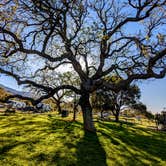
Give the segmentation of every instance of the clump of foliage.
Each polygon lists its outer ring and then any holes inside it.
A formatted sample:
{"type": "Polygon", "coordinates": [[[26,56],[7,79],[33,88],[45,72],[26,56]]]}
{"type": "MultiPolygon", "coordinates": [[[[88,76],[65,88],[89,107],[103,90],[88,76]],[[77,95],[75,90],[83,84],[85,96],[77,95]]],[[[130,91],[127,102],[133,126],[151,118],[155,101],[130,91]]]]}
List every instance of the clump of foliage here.
{"type": "Polygon", "coordinates": [[[79,96],[79,103],[82,110],[85,130],[95,132],[92,113],[93,110],[89,99],[92,93],[100,89],[104,86],[113,91],[118,92],[125,89],[136,80],[144,80],[152,78],[158,79],[165,77],[166,71],[165,22],[165,0],[121,0],[117,1],[113,0],[28,0],[0,0],[0,73],[7,75],[15,79],[19,85],[23,85],[35,91],[35,96],[31,97],[18,95],[7,97],[6,99],[17,97],[30,100],[34,105],[47,98],[53,97],[57,93],[63,89],[72,91],[79,96]],[[64,70],[79,78],[79,85],[64,81],[59,84],[59,80],[64,70]],[[122,79],[117,82],[107,83],[104,78],[115,74],[122,79]]]}
{"type": "Polygon", "coordinates": [[[4,89],[0,87],[0,101],[4,101],[2,100],[5,99],[8,95],[9,97],[10,93],[5,91],[4,89]]]}
{"type": "Polygon", "coordinates": [[[154,116],[151,112],[147,111],[147,108],[145,104],[144,106],[144,104],[140,102],[141,103],[139,103],[132,105],[132,107],[130,108],[134,109],[134,113],[138,115],[142,115],[149,119],[154,119],[154,116]]]}
{"type": "MultiPolygon", "coordinates": [[[[124,90],[118,91],[120,92],[115,92],[108,89],[104,87],[103,88],[103,89],[96,91],[97,92],[93,94],[92,99],[92,106],[93,104],[94,108],[97,108],[101,110],[101,115],[102,117],[102,112],[107,111],[111,111],[114,116],[116,121],[119,121],[120,110],[121,111],[123,107],[131,107],[139,102],[140,95],[140,91],[139,87],[135,85],[131,85],[124,90]]],[[[110,79],[112,80],[110,81],[118,81],[121,79],[115,79],[115,77],[114,77],[110,79]]]]}

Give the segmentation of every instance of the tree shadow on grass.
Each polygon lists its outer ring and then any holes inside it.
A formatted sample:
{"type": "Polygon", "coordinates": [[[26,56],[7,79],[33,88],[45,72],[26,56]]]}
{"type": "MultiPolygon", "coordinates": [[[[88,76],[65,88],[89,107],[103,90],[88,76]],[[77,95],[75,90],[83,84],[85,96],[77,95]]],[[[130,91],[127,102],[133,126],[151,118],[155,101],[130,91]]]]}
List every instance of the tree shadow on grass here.
{"type": "Polygon", "coordinates": [[[58,165],[62,165],[67,166],[67,165],[76,166],[107,166],[106,161],[106,154],[99,141],[98,137],[96,133],[84,132],[82,123],[75,121],[77,122],[71,122],[63,120],[59,120],[52,118],[49,119],[53,122],[51,122],[50,129],[51,132],[56,132],[61,129],[63,133],[63,134],[59,136],[59,139],[63,139],[64,141],[64,145],[68,150],[65,152],[66,156],[61,157],[62,151],[60,150],[61,151],[56,151],[54,156],[52,162],[54,162],[58,165]],[[70,149],[73,149],[74,147],[75,151],[70,154],[67,154],[68,152],[70,153],[70,149]],[[66,160],[67,162],[64,161],[66,160]]]}
{"type": "Polygon", "coordinates": [[[106,161],[106,154],[99,141],[98,137],[96,133],[93,133],[85,132],[83,138],[78,142],[77,147],[77,166],[107,166],[106,161]]]}
{"type": "Polygon", "coordinates": [[[16,142],[14,143],[8,143],[8,144],[1,147],[0,148],[0,157],[7,152],[18,145],[20,144],[16,142]]]}
{"type": "Polygon", "coordinates": [[[166,151],[166,133],[161,133],[157,132],[147,129],[134,126],[130,126],[120,127],[120,126],[116,124],[98,123],[101,128],[99,131],[106,139],[110,139],[112,144],[117,145],[117,150],[118,148],[119,152],[124,159],[128,165],[132,165],[136,163],[142,165],[146,165],[145,160],[146,160],[155,164],[159,164],[159,160],[166,161],[166,155],[165,157],[166,151]],[[103,128],[107,129],[106,131],[101,129],[103,128]]]}

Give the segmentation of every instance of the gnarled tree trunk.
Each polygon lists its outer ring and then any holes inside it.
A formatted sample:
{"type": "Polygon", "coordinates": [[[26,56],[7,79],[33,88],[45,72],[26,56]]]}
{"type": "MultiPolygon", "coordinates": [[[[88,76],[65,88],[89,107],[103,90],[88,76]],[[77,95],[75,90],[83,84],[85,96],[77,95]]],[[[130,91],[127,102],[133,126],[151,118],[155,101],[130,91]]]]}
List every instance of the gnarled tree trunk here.
{"type": "Polygon", "coordinates": [[[79,103],[81,107],[83,115],[84,130],[86,131],[95,132],[95,128],[94,126],[92,112],[92,108],[90,103],[89,98],[90,95],[87,93],[83,93],[85,94],[82,94],[80,98],[79,103]]]}
{"type": "Polygon", "coordinates": [[[60,102],[57,102],[58,113],[61,114],[62,113],[61,104],[60,102]]]}
{"type": "Polygon", "coordinates": [[[120,107],[116,108],[115,112],[116,110],[114,117],[115,115],[115,121],[118,122],[119,122],[119,120],[120,108],[118,108],[120,107]]]}
{"type": "Polygon", "coordinates": [[[73,121],[76,121],[76,114],[78,110],[77,107],[77,106],[74,102],[73,113],[73,121]]]}
{"type": "Polygon", "coordinates": [[[104,118],[104,114],[103,116],[104,110],[102,108],[100,114],[102,120],[104,118]]]}
{"type": "Polygon", "coordinates": [[[115,121],[118,122],[119,122],[119,113],[116,113],[115,116],[115,121]]]}
{"type": "Polygon", "coordinates": [[[111,110],[115,118],[115,121],[118,122],[119,122],[119,117],[120,111],[120,107],[116,106],[118,107],[112,107],[112,109],[111,110]]]}

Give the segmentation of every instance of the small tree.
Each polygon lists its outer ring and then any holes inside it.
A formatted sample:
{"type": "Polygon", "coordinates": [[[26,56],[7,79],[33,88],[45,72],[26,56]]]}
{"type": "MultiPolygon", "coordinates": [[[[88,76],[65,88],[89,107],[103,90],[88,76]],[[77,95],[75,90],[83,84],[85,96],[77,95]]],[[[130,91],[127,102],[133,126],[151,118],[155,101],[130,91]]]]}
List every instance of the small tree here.
{"type": "Polygon", "coordinates": [[[158,129],[160,124],[161,125],[161,129],[164,130],[166,130],[166,111],[162,111],[161,114],[158,114],[158,112],[155,116],[155,119],[157,127],[158,129]]]}
{"type": "Polygon", "coordinates": [[[149,111],[147,111],[147,109],[146,105],[140,102],[136,103],[132,105],[131,104],[131,109],[134,109],[135,114],[142,115],[143,115],[147,118],[150,119],[154,119],[154,115],[149,111]]]}
{"type": "Polygon", "coordinates": [[[120,91],[118,93],[104,89],[97,92],[96,93],[96,99],[94,101],[95,103],[99,103],[102,105],[98,105],[98,107],[102,108],[102,111],[106,110],[110,110],[115,117],[115,121],[119,122],[120,109],[121,111],[122,106],[129,106],[129,107],[138,102],[138,100],[140,97],[140,89],[135,85],[131,85],[133,86],[129,86],[126,90],[120,91]]]}
{"type": "Polygon", "coordinates": [[[59,114],[63,113],[62,112],[61,105],[62,101],[61,100],[63,96],[59,96],[59,94],[57,94],[56,98],[55,96],[56,94],[52,97],[55,103],[59,114]]]}
{"type": "Polygon", "coordinates": [[[73,121],[76,121],[76,117],[78,110],[79,103],[79,99],[77,95],[75,94],[74,93],[73,100],[73,121]]]}

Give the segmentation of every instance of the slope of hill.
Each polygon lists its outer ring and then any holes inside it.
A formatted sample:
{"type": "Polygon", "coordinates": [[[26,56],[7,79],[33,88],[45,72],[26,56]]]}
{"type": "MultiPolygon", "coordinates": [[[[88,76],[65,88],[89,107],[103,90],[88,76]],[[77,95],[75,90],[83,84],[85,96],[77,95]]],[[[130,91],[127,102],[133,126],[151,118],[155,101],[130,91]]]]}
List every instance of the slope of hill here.
{"type": "Polygon", "coordinates": [[[1,84],[0,83],[0,88],[4,89],[5,91],[11,94],[17,95],[16,94],[23,96],[31,96],[29,92],[25,92],[16,90],[8,87],[1,84]]]}
{"type": "Polygon", "coordinates": [[[16,114],[12,116],[0,116],[0,140],[2,140],[0,146],[0,165],[4,166],[19,165],[29,165],[34,166],[38,165],[59,166],[151,166],[166,166],[166,133],[149,129],[145,126],[134,124],[124,123],[122,127],[119,123],[111,122],[104,122],[100,121],[95,123],[98,132],[93,134],[83,132],[81,119],[76,122],[71,122],[70,119],[62,119],[54,114],[37,115],[27,114],[16,114]]]}

